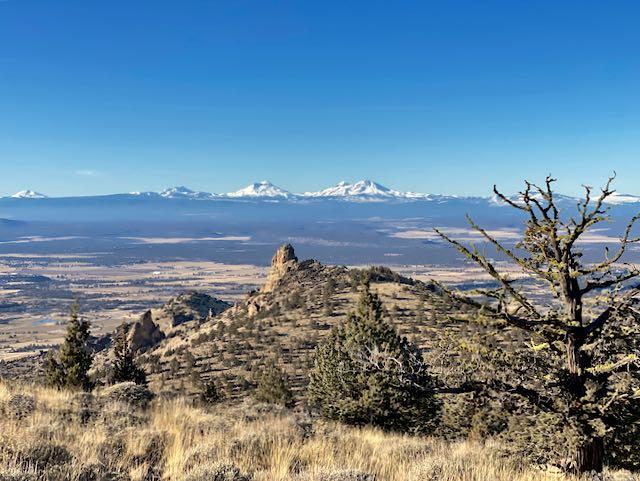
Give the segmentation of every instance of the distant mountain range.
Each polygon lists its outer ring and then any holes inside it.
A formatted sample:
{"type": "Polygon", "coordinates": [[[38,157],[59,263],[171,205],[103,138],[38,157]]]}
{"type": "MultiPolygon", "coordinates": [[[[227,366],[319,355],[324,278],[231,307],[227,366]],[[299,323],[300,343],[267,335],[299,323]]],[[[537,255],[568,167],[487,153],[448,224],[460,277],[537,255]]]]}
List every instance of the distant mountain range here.
{"type": "Polygon", "coordinates": [[[396,199],[429,199],[437,197],[429,194],[419,194],[408,192],[402,192],[390,189],[380,184],[370,180],[362,180],[353,184],[345,182],[341,182],[335,186],[315,192],[293,193],[277,186],[268,181],[256,182],[234,192],[222,194],[195,191],[183,186],[170,188],[158,193],[152,192],[135,192],[131,195],[158,196],[167,198],[194,199],[224,199],[267,200],[276,201],[281,200],[330,199],[356,201],[374,201],[396,199]]]}
{"type": "MultiPolygon", "coordinates": [[[[495,205],[501,203],[494,197],[461,197],[453,195],[445,195],[397,191],[373,181],[364,179],[354,183],[341,182],[334,186],[314,192],[292,193],[275,185],[268,181],[264,181],[253,183],[237,191],[223,194],[195,191],[183,186],[179,186],[168,188],[160,192],[133,192],[125,194],[113,194],[113,196],[123,197],[207,200],[245,200],[278,202],[279,201],[302,201],[329,200],[359,202],[412,201],[444,202],[457,200],[462,201],[479,201],[488,202],[495,205]]],[[[622,194],[616,193],[608,198],[608,203],[617,205],[640,203],[640,196],[629,194],[622,194]]],[[[20,199],[49,199],[46,195],[33,190],[23,190],[14,194],[9,198],[20,199]]],[[[557,195],[562,202],[576,202],[577,198],[557,195]]],[[[110,197],[108,196],[87,196],[91,197],[110,197]]]]}

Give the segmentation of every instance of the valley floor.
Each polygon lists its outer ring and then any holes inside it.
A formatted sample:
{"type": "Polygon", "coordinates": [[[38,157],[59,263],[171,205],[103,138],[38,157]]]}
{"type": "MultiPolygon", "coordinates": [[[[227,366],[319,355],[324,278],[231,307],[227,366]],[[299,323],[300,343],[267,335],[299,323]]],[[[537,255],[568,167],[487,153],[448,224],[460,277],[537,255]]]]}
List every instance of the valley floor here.
{"type": "Polygon", "coordinates": [[[12,257],[0,255],[0,372],[2,360],[14,360],[40,353],[61,342],[65,332],[64,324],[68,318],[69,307],[76,299],[80,304],[83,316],[91,320],[93,335],[100,335],[113,331],[121,322],[136,319],[146,310],[161,304],[178,293],[194,289],[213,294],[231,302],[243,298],[247,292],[263,282],[266,275],[267,268],[250,265],[234,265],[200,261],[134,262],[110,266],[95,264],[89,260],[56,256],[42,259],[37,257],[12,257]]]}
{"type": "MultiPolygon", "coordinates": [[[[353,428],[311,420],[307,415],[249,401],[236,404],[219,404],[208,407],[198,407],[181,398],[153,400],[147,408],[134,407],[135,396],[122,396],[115,400],[113,389],[85,395],[15,384],[0,384],[0,480],[78,480],[292,481],[509,481],[564,480],[564,476],[521,466],[513,461],[500,459],[489,444],[483,445],[469,441],[450,444],[427,438],[388,434],[372,428],[353,428]]],[[[619,481],[639,481],[640,476],[622,472],[608,472],[604,478],[619,481]]]]}

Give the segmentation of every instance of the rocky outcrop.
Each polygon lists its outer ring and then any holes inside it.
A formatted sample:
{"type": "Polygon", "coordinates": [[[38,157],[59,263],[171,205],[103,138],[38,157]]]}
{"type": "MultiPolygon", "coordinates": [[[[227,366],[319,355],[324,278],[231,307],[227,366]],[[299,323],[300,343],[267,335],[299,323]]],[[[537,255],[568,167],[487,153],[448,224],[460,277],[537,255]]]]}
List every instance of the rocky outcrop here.
{"type": "Polygon", "coordinates": [[[166,332],[175,327],[187,322],[194,321],[204,322],[208,319],[216,316],[230,307],[230,304],[221,300],[203,293],[195,291],[188,291],[177,296],[169,301],[163,306],[154,312],[156,321],[162,329],[166,332]]]}
{"type": "Polygon", "coordinates": [[[273,291],[283,277],[289,272],[297,268],[298,266],[298,259],[295,254],[294,248],[289,243],[280,247],[276,252],[272,259],[272,266],[264,285],[260,290],[261,293],[265,293],[273,291]]]}
{"type": "Polygon", "coordinates": [[[165,336],[153,319],[151,310],[146,311],[141,318],[141,319],[131,324],[128,328],[127,337],[130,343],[131,348],[135,351],[141,351],[157,345],[165,336]]]}
{"type": "MultiPolygon", "coordinates": [[[[158,346],[164,340],[174,334],[175,329],[186,323],[192,322],[203,323],[215,317],[229,308],[230,304],[203,293],[192,291],[188,291],[171,299],[161,307],[148,310],[134,322],[126,322],[121,325],[112,333],[106,334],[92,341],[92,349],[95,355],[92,369],[93,373],[103,373],[110,365],[113,352],[114,340],[124,332],[134,352],[139,355],[149,351],[158,346]]],[[[188,331],[197,327],[188,325],[184,327],[188,331]]]]}

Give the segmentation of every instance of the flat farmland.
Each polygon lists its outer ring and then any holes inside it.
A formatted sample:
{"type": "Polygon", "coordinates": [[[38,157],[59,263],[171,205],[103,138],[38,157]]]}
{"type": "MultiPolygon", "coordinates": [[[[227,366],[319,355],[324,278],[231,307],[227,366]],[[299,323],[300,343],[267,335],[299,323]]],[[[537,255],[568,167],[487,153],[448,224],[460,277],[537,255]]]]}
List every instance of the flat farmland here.
{"type": "Polygon", "coordinates": [[[109,266],[94,264],[86,257],[61,255],[40,256],[8,255],[0,256],[0,360],[14,359],[36,353],[60,342],[64,334],[64,326],[70,305],[75,301],[79,303],[83,317],[91,320],[93,332],[97,334],[112,331],[119,323],[135,318],[147,309],[158,306],[177,294],[189,290],[197,290],[231,302],[241,298],[250,290],[262,284],[268,268],[249,265],[230,265],[217,262],[193,261],[143,262],[109,266]]]}

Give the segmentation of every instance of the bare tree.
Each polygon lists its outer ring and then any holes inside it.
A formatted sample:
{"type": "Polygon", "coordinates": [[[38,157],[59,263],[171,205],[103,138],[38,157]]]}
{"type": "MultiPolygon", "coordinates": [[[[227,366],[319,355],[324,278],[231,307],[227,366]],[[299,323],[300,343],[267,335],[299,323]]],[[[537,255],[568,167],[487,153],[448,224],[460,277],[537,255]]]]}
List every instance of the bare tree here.
{"type": "MultiPolygon", "coordinates": [[[[548,176],[542,186],[525,181],[525,188],[517,198],[510,198],[494,187],[494,193],[501,202],[525,214],[526,226],[522,240],[513,248],[507,247],[467,216],[470,226],[501,254],[531,277],[539,280],[547,287],[551,302],[536,300],[524,293],[520,283],[500,270],[498,265],[473,245],[464,245],[436,228],[441,237],[482,268],[495,280],[498,288],[464,293],[439,285],[452,298],[475,307],[498,328],[502,326],[526,331],[531,338],[540,340],[536,347],[557,360],[556,371],[544,373],[544,379],[526,379],[509,389],[511,393],[526,396],[542,410],[555,410],[566,423],[576,428],[577,440],[570,450],[569,468],[579,473],[602,470],[607,436],[621,420],[616,411],[640,398],[637,351],[640,328],[634,308],[640,291],[640,285],[633,282],[640,274],[635,266],[621,262],[624,255],[640,238],[631,235],[639,214],[630,219],[614,253],[605,248],[604,260],[594,263],[585,263],[579,245],[581,239],[598,224],[610,220],[607,200],[615,191],[611,188],[615,173],[596,197],[591,187],[584,186],[585,197],[577,203],[577,215],[570,217],[562,215],[558,200],[553,191],[554,179],[548,176]]],[[[541,375],[533,369],[529,377],[541,375]]]]}

